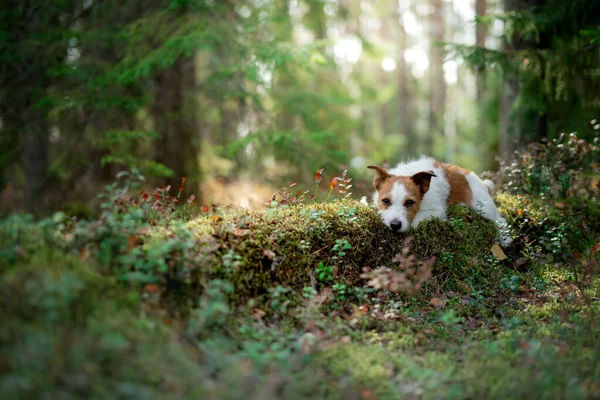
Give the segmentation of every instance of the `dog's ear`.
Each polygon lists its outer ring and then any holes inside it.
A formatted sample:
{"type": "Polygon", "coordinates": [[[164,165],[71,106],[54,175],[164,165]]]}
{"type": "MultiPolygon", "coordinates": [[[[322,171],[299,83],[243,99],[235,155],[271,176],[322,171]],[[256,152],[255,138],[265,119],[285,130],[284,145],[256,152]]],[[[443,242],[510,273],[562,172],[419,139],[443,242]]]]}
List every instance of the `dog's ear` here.
{"type": "Polygon", "coordinates": [[[430,186],[430,182],[432,177],[437,177],[433,171],[423,171],[411,176],[411,180],[418,186],[422,196],[429,190],[430,186]]]}
{"type": "Polygon", "coordinates": [[[390,175],[386,170],[378,166],[367,166],[367,168],[375,170],[377,174],[374,179],[373,183],[374,189],[378,190],[382,182],[386,180],[390,175]]]}

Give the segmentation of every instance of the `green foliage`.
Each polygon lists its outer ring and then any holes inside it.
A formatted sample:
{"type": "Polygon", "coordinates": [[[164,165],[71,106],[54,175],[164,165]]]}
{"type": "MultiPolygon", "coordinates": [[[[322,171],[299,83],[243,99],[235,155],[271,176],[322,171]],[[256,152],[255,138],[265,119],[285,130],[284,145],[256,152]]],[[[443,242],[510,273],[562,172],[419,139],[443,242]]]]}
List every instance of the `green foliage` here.
{"type": "Polygon", "coordinates": [[[326,282],[331,280],[334,268],[335,267],[329,266],[325,266],[324,262],[319,262],[319,263],[316,268],[316,276],[319,281],[321,281],[326,282]]]}
{"type": "Polygon", "coordinates": [[[502,49],[491,49],[459,44],[446,44],[449,53],[466,61],[478,71],[494,71],[498,66],[503,71],[506,82],[518,92],[511,110],[510,134],[521,141],[538,140],[542,138],[556,138],[567,130],[576,130],[580,137],[591,140],[595,134],[588,124],[598,116],[600,100],[597,94],[600,82],[596,69],[599,64],[597,21],[595,17],[600,11],[597,3],[584,0],[577,0],[566,2],[559,0],[549,0],[537,4],[521,1],[511,2],[509,8],[503,14],[491,14],[479,20],[479,23],[491,24],[495,19],[504,22],[503,45],[502,49]]]}
{"type": "Polygon", "coordinates": [[[600,157],[600,137],[588,142],[574,133],[568,135],[562,134],[557,138],[547,143],[533,143],[516,152],[512,157],[502,163],[499,174],[502,178],[503,189],[509,193],[539,196],[557,201],[576,196],[597,196],[598,188],[596,184],[600,171],[597,161],[600,157]]]}
{"type": "Polygon", "coordinates": [[[403,235],[394,235],[382,224],[375,210],[347,198],[326,203],[281,202],[264,210],[225,209],[181,204],[168,188],[139,193],[140,171],[121,172],[119,180],[103,193],[101,213],[94,221],[76,221],[61,214],[39,221],[18,214],[0,221],[0,294],[0,313],[5,317],[0,328],[0,390],[11,398],[68,396],[77,397],[187,397],[220,398],[252,395],[258,398],[337,398],[341,396],[451,398],[556,396],[567,392],[572,398],[595,398],[598,394],[598,305],[600,253],[597,242],[600,207],[594,198],[573,196],[562,205],[554,199],[503,193],[497,199],[510,224],[516,245],[502,261],[492,250],[497,227],[465,207],[451,207],[448,221],[429,220],[403,235]]]}
{"type": "Polygon", "coordinates": [[[346,250],[352,249],[352,245],[345,239],[336,239],[335,244],[332,249],[332,252],[337,254],[336,258],[340,258],[346,255],[345,249],[346,250]]]}

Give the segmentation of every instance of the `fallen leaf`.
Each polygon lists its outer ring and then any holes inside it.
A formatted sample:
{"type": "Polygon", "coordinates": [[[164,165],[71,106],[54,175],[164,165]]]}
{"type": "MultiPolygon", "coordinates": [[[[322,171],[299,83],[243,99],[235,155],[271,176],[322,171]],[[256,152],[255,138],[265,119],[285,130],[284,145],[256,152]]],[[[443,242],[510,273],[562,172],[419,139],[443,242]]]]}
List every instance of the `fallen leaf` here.
{"type": "Polygon", "coordinates": [[[376,394],[373,390],[366,389],[361,392],[361,399],[368,400],[373,400],[377,399],[377,395],[376,394]]]}
{"type": "Polygon", "coordinates": [[[446,302],[447,301],[435,297],[430,300],[430,304],[437,308],[442,308],[445,306],[446,302]]]}
{"type": "Polygon", "coordinates": [[[266,312],[260,309],[256,308],[255,308],[252,313],[252,316],[257,319],[262,319],[266,314],[266,312]]]}
{"type": "Polygon", "coordinates": [[[137,237],[134,235],[130,235],[129,239],[128,240],[128,250],[131,250],[136,247],[137,243],[137,237]]]}
{"type": "Polygon", "coordinates": [[[507,258],[507,256],[506,255],[498,244],[494,244],[491,248],[491,251],[497,260],[501,261],[507,258]]]}
{"type": "Polygon", "coordinates": [[[83,260],[85,260],[89,258],[91,254],[91,250],[90,252],[89,248],[81,248],[79,252],[80,258],[83,260]]]}
{"type": "Polygon", "coordinates": [[[159,287],[157,285],[153,284],[146,284],[144,288],[145,291],[151,293],[155,293],[159,291],[159,287]]]}

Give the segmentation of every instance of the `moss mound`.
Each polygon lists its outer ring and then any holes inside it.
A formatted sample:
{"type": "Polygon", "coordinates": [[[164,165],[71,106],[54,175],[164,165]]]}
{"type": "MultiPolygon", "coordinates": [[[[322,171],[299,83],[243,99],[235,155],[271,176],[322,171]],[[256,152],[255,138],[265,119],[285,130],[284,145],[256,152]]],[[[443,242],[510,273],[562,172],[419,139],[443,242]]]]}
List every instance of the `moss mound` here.
{"type": "Polygon", "coordinates": [[[188,241],[193,248],[197,264],[190,266],[190,260],[183,253],[172,258],[183,262],[173,262],[167,275],[169,282],[185,281],[192,292],[199,293],[210,279],[227,279],[235,285],[235,297],[241,301],[260,296],[270,288],[278,285],[299,291],[315,282],[316,268],[331,266],[333,280],[349,285],[365,282],[359,277],[364,268],[393,267],[392,258],[401,251],[405,237],[412,237],[411,252],[418,260],[435,256],[438,260],[434,266],[435,280],[428,286],[445,284],[455,290],[467,290],[474,280],[489,278],[485,261],[491,255],[490,250],[497,232],[495,225],[464,207],[452,207],[448,221],[430,220],[403,234],[394,234],[385,227],[374,210],[355,201],[346,200],[332,203],[269,209],[260,211],[234,210],[220,216],[203,217],[151,236],[144,245],[145,252],[152,253],[167,240],[188,241]]]}

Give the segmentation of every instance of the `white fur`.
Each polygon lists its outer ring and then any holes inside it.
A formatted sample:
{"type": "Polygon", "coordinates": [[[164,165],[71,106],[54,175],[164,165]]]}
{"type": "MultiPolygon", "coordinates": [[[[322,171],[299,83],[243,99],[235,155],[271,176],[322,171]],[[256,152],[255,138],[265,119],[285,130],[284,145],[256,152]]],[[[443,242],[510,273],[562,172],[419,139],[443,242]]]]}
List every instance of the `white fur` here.
{"type": "MultiPolygon", "coordinates": [[[[419,172],[428,171],[433,171],[436,176],[431,178],[430,187],[421,200],[420,208],[410,225],[407,216],[407,211],[403,201],[408,192],[404,185],[395,182],[391,194],[392,205],[385,210],[378,211],[384,223],[389,227],[393,221],[402,221],[402,233],[412,226],[416,226],[421,222],[430,218],[438,218],[445,221],[447,217],[447,201],[450,191],[450,185],[441,166],[434,167],[435,159],[428,157],[422,157],[420,159],[400,164],[388,171],[391,175],[402,176],[411,176],[419,172]]],[[[499,213],[489,192],[493,189],[493,183],[484,182],[475,174],[471,172],[465,176],[472,192],[472,203],[465,205],[483,214],[485,218],[495,221],[500,229],[499,238],[503,246],[508,246],[512,241],[506,230],[506,221],[499,213]]],[[[378,199],[378,194],[376,190],[373,196],[373,204],[377,209],[378,199]]]]}
{"type": "Polygon", "coordinates": [[[392,205],[387,209],[379,213],[383,221],[388,227],[391,226],[392,222],[401,222],[402,224],[400,231],[405,231],[410,227],[406,207],[403,207],[404,199],[409,193],[406,187],[402,184],[395,182],[391,191],[392,205]]]}

